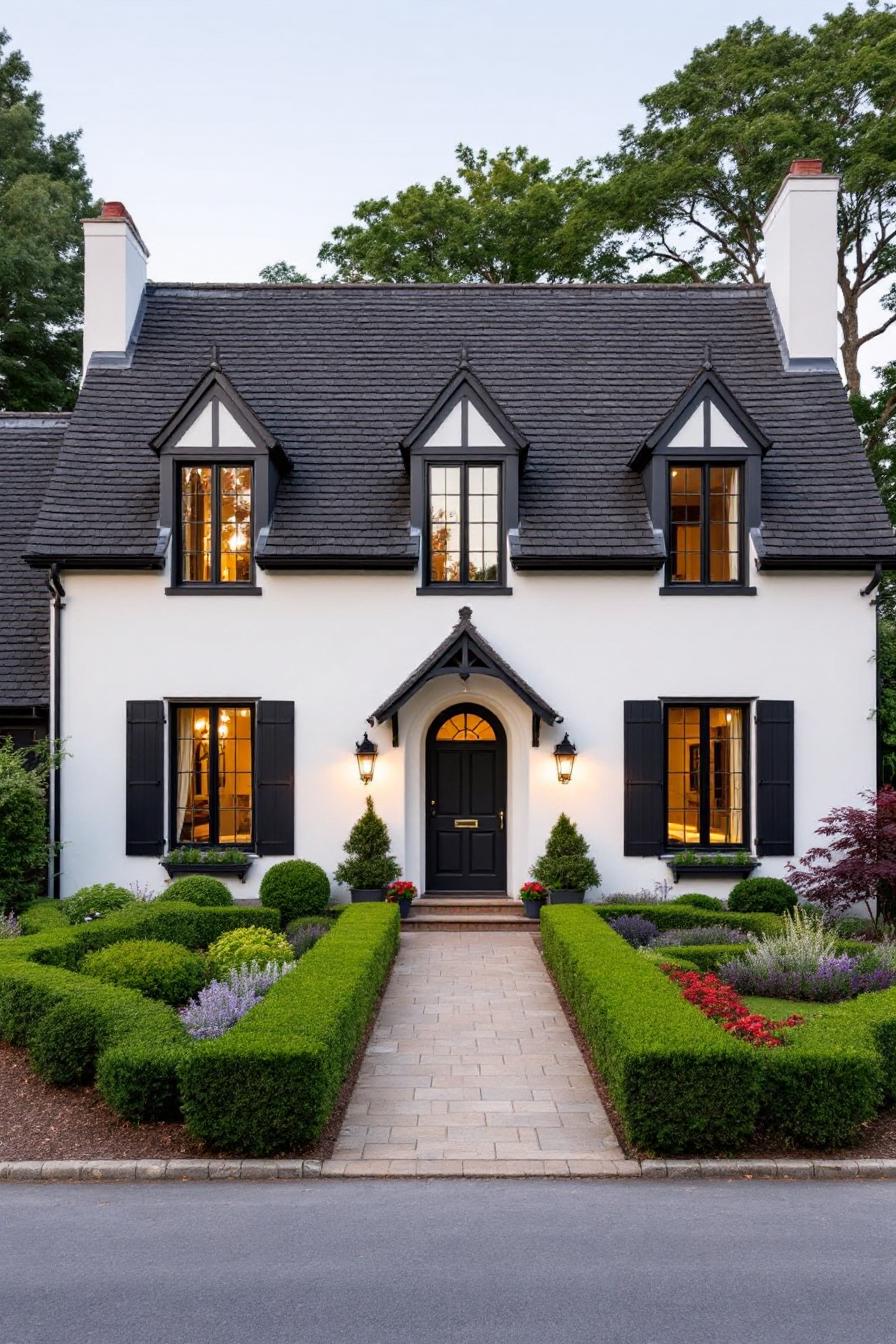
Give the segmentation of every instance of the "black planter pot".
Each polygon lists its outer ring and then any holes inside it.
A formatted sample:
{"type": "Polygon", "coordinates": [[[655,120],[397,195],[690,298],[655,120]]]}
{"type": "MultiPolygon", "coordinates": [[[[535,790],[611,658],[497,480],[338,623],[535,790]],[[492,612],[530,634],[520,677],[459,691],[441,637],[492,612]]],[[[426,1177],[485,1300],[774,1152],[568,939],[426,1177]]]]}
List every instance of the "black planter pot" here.
{"type": "Polygon", "coordinates": [[[540,899],[536,899],[532,900],[524,899],[523,903],[525,915],[527,918],[536,920],[540,918],[540,912],[544,901],[540,899]]]}
{"type": "Polygon", "coordinates": [[[669,863],[669,867],[673,875],[673,880],[676,884],[681,877],[694,878],[733,878],[749,877],[759,865],[758,860],[747,863],[721,863],[713,864],[709,863],[679,864],[669,863]]]}
{"type": "Polygon", "coordinates": [[[585,894],[584,890],[570,889],[550,889],[549,900],[550,905],[573,904],[583,903],[585,894]]]}
{"type": "Polygon", "coordinates": [[[409,897],[410,898],[400,899],[397,903],[399,907],[400,916],[403,920],[409,916],[413,898],[409,897]]]}
{"type": "Polygon", "coordinates": [[[353,903],[384,901],[385,897],[385,887],[379,887],[377,888],[351,888],[351,899],[353,903]]]}

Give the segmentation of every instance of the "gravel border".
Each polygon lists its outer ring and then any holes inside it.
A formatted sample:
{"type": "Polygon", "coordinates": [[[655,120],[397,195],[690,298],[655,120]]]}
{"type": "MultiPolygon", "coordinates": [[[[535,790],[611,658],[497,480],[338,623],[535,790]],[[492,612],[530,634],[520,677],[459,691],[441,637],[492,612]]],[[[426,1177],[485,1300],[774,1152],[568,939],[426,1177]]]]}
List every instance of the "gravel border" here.
{"type": "Polygon", "coordinates": [[[569,1172],[557,1171],[558,1163],[550,1163],[552,1171],[543,1170],[545,1163],[427,1162],[375,1162],[298,1159],[294,1160],[141,1159],[132,1161],[114,1160],[25,1161],[0,1163],[0,1182],[104,1181],[287,1180],[318,1178],[393,1177],[509,1177],[690,1179],[863,1179],[896,1180],[896,1159],[715,1159],[569,1162],[569,1172]]]}

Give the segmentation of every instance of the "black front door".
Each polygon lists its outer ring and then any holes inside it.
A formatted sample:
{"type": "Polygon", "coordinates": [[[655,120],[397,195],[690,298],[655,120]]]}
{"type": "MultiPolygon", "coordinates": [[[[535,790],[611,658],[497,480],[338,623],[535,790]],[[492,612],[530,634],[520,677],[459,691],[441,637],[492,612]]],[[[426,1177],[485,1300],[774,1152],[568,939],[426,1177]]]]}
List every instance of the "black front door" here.
{"type": "Polygon", "coordinates": [[[477,705],[459,705],[441,713],[430,727],[427,743],[427,840],[426,885],[428,892],[504,892],[506,888],[506,736],[497,718],[477,705]]]}

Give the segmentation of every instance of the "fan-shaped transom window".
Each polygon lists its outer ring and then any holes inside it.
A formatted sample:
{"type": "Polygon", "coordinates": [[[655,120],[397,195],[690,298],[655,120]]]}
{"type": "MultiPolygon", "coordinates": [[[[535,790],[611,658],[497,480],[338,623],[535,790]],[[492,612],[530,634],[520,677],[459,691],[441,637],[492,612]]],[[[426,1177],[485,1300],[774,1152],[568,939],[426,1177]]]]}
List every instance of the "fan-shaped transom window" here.
{"type": "Polygon", "coordinates": [[[435,737],[439,741],[496,741],[496,735],[492,725],[478,714],[464,712],[453,715],[440,726],[435,737]]]}

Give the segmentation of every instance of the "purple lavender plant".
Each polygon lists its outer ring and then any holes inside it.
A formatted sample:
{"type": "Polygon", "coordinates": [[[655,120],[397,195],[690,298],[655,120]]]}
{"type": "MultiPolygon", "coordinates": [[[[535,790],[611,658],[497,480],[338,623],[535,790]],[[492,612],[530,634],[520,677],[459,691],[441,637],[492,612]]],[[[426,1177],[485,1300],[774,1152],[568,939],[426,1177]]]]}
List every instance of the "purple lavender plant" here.
{"type": "Polygon", "coordinates": [[[198,1040],[211,1039],[221,1036],[262,999],[267,991],[273,984],[295,968],[295,962],[281,964],[269,962],[263,967],[255,961],[229,973],[225,980],[214,980],[207,986],[178,1013],[190,1036],[198,1040]]]}
{"type": "Polygon", "coordinates": [[[876,966],[847,955],[822,957],[815,968],[810,970],[795,970],[772,966],[759,967],[747,961],[733,960],[719,966],[718,976],[739,993],[820,1002],[834,1002],[852,998],[863,993],[889,988],[896,984],[896,971],[886,966],[876,966]]]}
{"type": "Polygon", "coordinates": [[[19,937],[22,932],[22,927],[20,921],[14,913],[11,912],[7,914],[0,914],[0,939],[19,937]]]}
{"type": "Polygon", "coordinates": [[[608,921],[612,928],[633,947],[646,947],[657,937],[658,927],[650,920],[638,915],[620,915],[608,921]]]}

